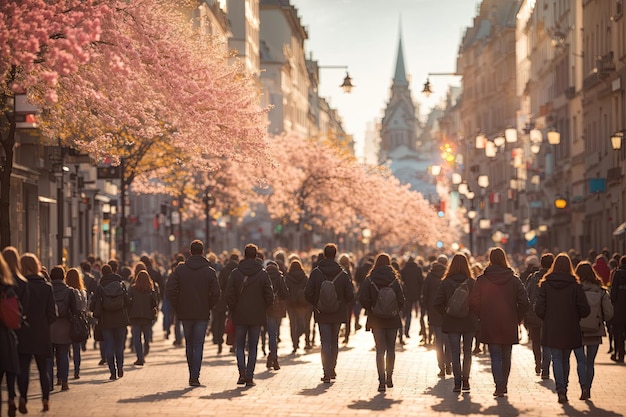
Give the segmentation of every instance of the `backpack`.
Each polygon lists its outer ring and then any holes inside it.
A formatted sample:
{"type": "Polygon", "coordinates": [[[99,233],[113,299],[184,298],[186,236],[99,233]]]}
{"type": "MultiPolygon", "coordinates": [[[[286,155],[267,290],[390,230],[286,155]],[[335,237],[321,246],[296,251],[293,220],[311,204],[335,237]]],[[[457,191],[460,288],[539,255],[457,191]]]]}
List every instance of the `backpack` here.
{"type": "Polygon", "coordinates": [[[70,302],[69,300],[69,296],[74,294],[70,291],[67,291],[64,298],[59,300],[54,299],[57,307],[57,317],[61,318],[68,317],[69,313],[69,306],[70,302]]]}
{"type": "Polygon", "coordinates": [[[0,320],[7,328],[15,330],[20,328],[22,316],[21,313],[21,307],[16,293],[14,287],[4,287],[0,292],[0,320]]]}
{"type": "Polygon", "coordinates": [[[372,309],[372,314],[381,318],[393,318],[399,314],[399,310],[396,293],[390,286],[386,286],[379,289],[377,285],[372,280],[372,284],[377,292],[377,297],[372,309]]]}
{"type": "Polygon", "coordinates": [[[124,306],[125,298],[125,288],[122,282],[115,281],[108,284],[102,287],[102,306],[103,310],[108,311],[117,311],[121,310],[124,306]]]}
{"type": "Polygon", "coordinates": [[[459,318],[463,318],[468,316],[469,312],[469,288],[467,284],[467,279],[457,286],[452,295],[448,301],[446,309],[446,314],[452,317],[459,318]]]}
{"type": "Polygon", "coordinates": [[[89,338],[90,334],[90,326],[87,314],[83,311],[79,311],[74,315],[69,316],[70,324],[70,337],[73,343],[81,343],[85,341],[89,338]]]}
{"type": "Polygon", "coordinates": [[[580,319],[580,328],[583,333],[594,333],[603,330],[602,297],[604,297],[604,291],[599,292],[597,291],[584,291],[590,308],[590,314],[586,317],[580,319]]]}
{"type": "Polygon", "coordinates": [[[339,302],[337,298],[337,294],[336,289],[334,284],[337,278],[344,273],[343,268],[342,271],[333,278],[332,280],[324,279],[321,284],[317,306],[317,310],[322,313],[333,313],[339,310],[339,302]]]}

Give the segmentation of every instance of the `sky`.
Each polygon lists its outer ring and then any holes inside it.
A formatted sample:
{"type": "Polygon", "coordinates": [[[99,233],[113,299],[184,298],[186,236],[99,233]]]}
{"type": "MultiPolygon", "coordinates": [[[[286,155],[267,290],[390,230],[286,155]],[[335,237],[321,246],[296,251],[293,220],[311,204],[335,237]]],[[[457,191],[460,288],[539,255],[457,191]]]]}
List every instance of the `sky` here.
{"type": "Polygon", "coordinates": [[[434,94],[427,98],[421,92],[428,73],[455,73],[459,45],[466,28],[472,26],[480,0],[291,0],[291,4],[296,7],[302,24],[307,30],[309,38],[304,42],[307,59],[311,53],[320,66],[346,65],[355,86],[351,93],[345,94],[339,87],[345,76],[345,69],[320,69],[319,94],[330,102],[331,106],[337,109],[343,119],[346,132],[354,136],[359,156],[368,122],[380,121],[390,96],[390,89],[395,68],[399,35],[402,31],[405,68],[409,77],[413,100],[419,104],[422,118],[444,99],[449,85],[460,86],[460,78],[453,76],[431,76],[430,80],[434,94]]]}

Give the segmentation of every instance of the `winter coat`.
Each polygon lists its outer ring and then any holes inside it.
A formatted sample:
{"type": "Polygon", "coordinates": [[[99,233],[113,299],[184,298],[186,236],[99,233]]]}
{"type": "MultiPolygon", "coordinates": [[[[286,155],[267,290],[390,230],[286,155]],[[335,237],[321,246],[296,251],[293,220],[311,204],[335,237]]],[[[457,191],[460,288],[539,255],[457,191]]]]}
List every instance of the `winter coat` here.
{"type": "Polygon", "coordinates": [[[266,310],[274,303],[274,293],[269,276],[260,262],[255,259],[244,259],[239,264],[231,273],[226,286],[226,300],[234,325],[260,326],[266,325],[266,310]]]}
{"type": "Polygon", "coordinates": [[[442,317],[442,331],[445,333],[459,333],[476,332],[478,329],[478,320],[475,314],[471,312],[465,317],[462,318],[450,316],[446,313],[448,303],[454,292],[463,282],[467,281],[468,289],[471,291],[475,283],[474,279],[461,274],[457,274],[446,278],[442,280],[434,300],[434,307],[442,317]]]}
{"type": "Polygon", "coordinates": [[[577,281],[575,277],[567,273],[558,272],[547,274],[539,289],[534,308],[536,313],[543,321],[541,339],[542,346],[559,349],[574,349],[582,346],[582,337],[579,320],[590,314],[590,308],[582,287],[577,281]]]}
{"type": "Polygon", "coordinates": [[[529,307],[529,301],[521,281],[510,268],[505,268],[490,264],[485,270],[483,274],[478,276],[470,294],[470,311],[474,312],[480,320],[479,331],[479,338],[481,343],[511,345],[518,343],[518,326],[524,318],[529,307]]]}
{"type": "Polygon", "coordinates": [[[610,290],[610,296],[614,309],[614,315],[611,324],[626,324],[626,265],[620,265],[620,267],[615,270],[610,290]]]}
{"type": "Polygon", "coordinates": [[[160,299],[162,299],[166,290],[166,286],[165,281],[161,272],[153,267],[151,263],[146,264],[146,269],[150,277],[155,285],[155,291],[160,299]]]}
{"type": "Polygon", "coordinates": [[[428,317],[428,324],[432,326],[441,326],[443,321],[441,314],[437,310],[434,306],[435,297],[446,270],[446,266],[438,262],[434,262],[431,266],[430,270],[427,274],[422,289],[421,305],[426,309],[428,317]]]}
{"type": "Polygon", "coordinates": [[[278,319],[286,317],[286,305],[285,301],[288,295],[288,290],[281,271],[275,266],[269,265],[265,268],[271,282],[274,293],[274,304],[267,309],[267,316],[269,317],[278,319]]]}
{"type": "Polygon", "coordinates": [[[399,281],[396,276],[395,271],[389,266],[379,266],[371,271],[370,275],[366,278],[359,288],[358,297],[359,302],[362,307],[367,310],[366,330],[375,329],[396,329],[402,327],[402,322],[399,314],[391,318],[378,317],[371,311],[378,297],[378,290],[375,288],[381,289],[388,286],[392,288],[396,294],[399,311],[401,313],[405,300],[403,291],[399,281]]]}
{"type": "Polygon", "coordinates": [[[167,295],[172,306],[176,313],[178,319],[185,320],[209,320],[211,309],[216,305],[220,298],[221,294],[217,277],[215,270],[211,267],[209,262],[203,255],[193,255],[188,258],[186,262],[177,266],[172,273],[168,280],[166,285],[167,291],[167,295]]]}
{"type": "Polygon", "coordinates": [[[535,314],[534,307],[539,287],[539,282],[543,276],[547,273],[548,269],[546,268],[542,268],[529,276],[528,279],[524,285],[525,285],[526,292],[530,303],[530,307],[524,319],[524,323],[527,328],[534,327],[541,327],[543,321],[535,314]]]}
{"type": "Polygon", "coordinates": [[[423,277],[423,273],[421,267],[411,260],[404,265],[404,266],[400,272],[400,275],[403,286],[403,290],[405,298],[408,303],[413,303],[419,300],[421,295],[424,278],[423,277]]]}
{"type": "Polygon", "coordinates": [[[63,280],[59,279],[57,280],[52,280],[53,293],[57,309],[57,320],[50,325],[51,337],[51,342],[54,344],[71,344],[72,342],[70,335],[70,324],[69,315],[77,315],[76,300],[73,289],[68,286],[63,280]],[[61,310],[65,308],[65,312],[61,310]]]}
{"type": "MultiPolygon", "coordinates": [[[[0,322],[0,374],[4,372],[18,373],[19,371],[18,353],[17,344],[17,337],[14,330],[10,329],[0,322]]],[[[11,289],[17,295],[19,287],[15,286],[7,286],[0,283],[0,291],[3,291],[11,289]]]]}
{"type": "Polygon", "coordinates": [[[605,288],[597,284],[586,282],[582,282],[582,288],[586,295],[589,292],[596,292],[601,294],[601,301],[600,305],[594,306],[590,306],[590,316],[595,317],[599,317],[603,323],[602,327],[596,331],[591,332],[589,331],[582,331],[582,337],[583,345],[597,345],[602,343],[602,337],[606,335],[604,322],[611,320],[614,314],[613,306],[608,293],[605,288]]]}
{"type": "Polygon", "coordinates": [[[231,259],[222,267],[218,275],[218,280],[221,292],[221,296],[220,299],[214,308],[216,311],[225,312],[227,311],[227,305],[225,299],[225,295],[227,282],[230,275],[233,270],[237,268],[238,262],[231,259]]]}
{"type": "Polygon", "coordinates": [[[26,320],[27,324],[16,331],[18,338],[18,353],[25,354],[39,355],[45,357],[51,357],[51,337],[50,326],[56,319],[56,306],[52,287],[53,286],[40,275],[29,275],[25,277],[28,281],[29,301],[28,307],[25,312],[26,320]]]}
{"type": "Polygon", "coordinates": [[[286,302],[288,310],[292,308],[307,309],[311,307],[302,296],[301,300],[297,293],[302,292],[303,295],[307,282],[307,277],[304,271],[300,270],[293,270],[295,271],[288,272],[285,277],[285,282],[288,289],[288,296],[286,302]]]}
{"type": "Polygon", "coordinates": [[[305,289],[305,298],[313,307],[315,319],[316,323],[337,324],[347,322],[347,310],[346,306],[354,300],[354,288],[350,277],[334,259],[329,259],[325,258],[320,260],[317,267],[312,270],[305,289]],[[339,307],[336,312],[328,313],[322,313],[317,310],[317,305],[322,282],[325,280],[332,280],[341,272],[342,272],[334,283],[339,303],[339,307]]]}
{"type": "Polygon", "coordinates": [[[130,323],[128,316],[128,307],[130,304],[130,300],[123,280],[121,276],[117,274],[110,274],[102,276],[100,280],[89,309],[94,312],[100,310],[102,314],[98,317],[98,325],[103,329],[122,328],[128,326],[130,323]],[[109,311],[102,308],[103,287],[104,287],[112,283],[121,283],[123,287],[124,304],[122,309],[115,311],[109,311]]]}
{"type": "Polygon", "coordinates": [[[130,305],[128,311],[129,318],[131,325],[140,326],[147,325],[151,325],[156,318],[156,314],[155,313],[158,306],[158,295],[155,290],[142,291],[133,286],[129,287],[129,293],[130,305]]]}

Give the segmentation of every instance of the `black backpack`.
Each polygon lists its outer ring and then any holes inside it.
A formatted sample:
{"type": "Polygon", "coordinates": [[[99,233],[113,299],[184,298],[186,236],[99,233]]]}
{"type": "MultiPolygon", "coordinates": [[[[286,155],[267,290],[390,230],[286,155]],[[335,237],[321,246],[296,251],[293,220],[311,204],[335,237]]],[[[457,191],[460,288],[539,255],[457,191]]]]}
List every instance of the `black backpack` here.
{"type": "Polygon", "coordinates": [[[371,282],[377,292],[376,302],[374,304],[372,308],[372,314],[381,318],[391,318],[396,317],[399,313],[399,308],[396,293],[390,286],[386,286],[379,289],[377,285],[372,280],[371,282]]]}
{"type": "Polygon", "coordinates": [[[463,318],[468,316],[469,312],[469,288],[466,280],[459,284],[454,291],[452,295],[448,301],[446,309],[446,314],[452,317],[459,318],[463,318]]]}
{"type": "Polygon", "coordinates": [[[343,268],[332,280],[324,279],[320,286],[320,291],[317,306],[317,310],[322,313],[333,313],[339,311],[339,301],[338,301],[336,289],[334,284],[338,277],[344,273],[343,268]]]}
{"type": "Polygon", "coordinates": [[[103,310],[108,311],[117,311],[121,310],[124,306],[126,289],[123,283],[118,281],[114,281],[102,287],[102,306],[103,310]]]}

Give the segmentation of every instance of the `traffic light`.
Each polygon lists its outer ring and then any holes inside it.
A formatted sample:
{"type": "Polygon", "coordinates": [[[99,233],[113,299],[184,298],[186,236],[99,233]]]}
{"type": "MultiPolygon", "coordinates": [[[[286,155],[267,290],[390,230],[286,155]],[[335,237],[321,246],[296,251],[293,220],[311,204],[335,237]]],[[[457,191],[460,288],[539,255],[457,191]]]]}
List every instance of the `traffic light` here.
{"type": "Polygon", "coordinates": [[[97,179],[121,179],[121,171],[119,166],[98,166],[97,169],[97,179]]]}

